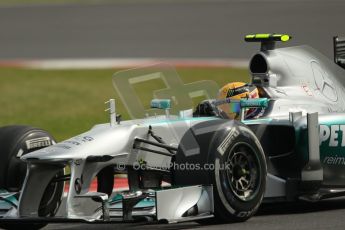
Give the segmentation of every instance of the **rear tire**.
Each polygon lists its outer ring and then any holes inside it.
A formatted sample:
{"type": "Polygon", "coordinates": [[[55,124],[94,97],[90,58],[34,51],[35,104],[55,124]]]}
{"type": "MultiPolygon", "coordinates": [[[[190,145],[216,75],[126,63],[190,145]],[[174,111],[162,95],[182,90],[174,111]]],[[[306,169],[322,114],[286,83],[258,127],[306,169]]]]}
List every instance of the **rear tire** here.
{"type": "MultiPolygon", "coordinates": [[[[222,123],[217,130],[207,134],[195,131],[199,129],[204,129],[211,126],[210,122],[201,123],[192,128],[191,132],[198,144],[200,149],[200,154],[187,157],[180,147],[174,162],[178,165],[186,163],[191,164],[198,164],[204,169],[191,171],[185,170],[175,170],[174,175],[174,181],[176,185],[212,184],[214,197],[214,219],[207,219],[200,221],[200,223],[229,222],[241,222],[246,220],[255,214],[263,199],[266,183],[266,177],[267,171],[264,153],[258,140],[251,130],[242,123],[235,121],[227,121],[222,123]],[[204,165],[214,166],[214,169],[205,170],[204,165]],[[205,145],[206,141],[210,144],[205,145]]],[[[185,144],[184,149],[189,149],[185,146],[190,142],[191,135],[189,133],[186,140],[183,136],[181,143],[185,144]]]]}
{"type": "MultiPolygon", "coordinates": [[[[54,144],[55,142],[54,138],[44,130],[27,126],[14,125],[16,126],[6,126],[0,128],[0,188],[4,189],[11,192],[19,192],[23,184],[26,174],[26,166],[25,162],[21,161],[20,157],[28,153],[45,147],[54,144]]],[[[64,185],[63,181],[58,183],[52,183],[48,185],[42,198],[39,210],[39,216],[50,216],[54,215],[60,204],[64,185]]],[[[15,224],[6,223],[8,224],[0,224],[0,227],[6,229],[28,229],[33,230],[40,229],[48,224],[35,223],[15,224]]],[[[63,175],[63,169],[56,175],[63,175]]]]}

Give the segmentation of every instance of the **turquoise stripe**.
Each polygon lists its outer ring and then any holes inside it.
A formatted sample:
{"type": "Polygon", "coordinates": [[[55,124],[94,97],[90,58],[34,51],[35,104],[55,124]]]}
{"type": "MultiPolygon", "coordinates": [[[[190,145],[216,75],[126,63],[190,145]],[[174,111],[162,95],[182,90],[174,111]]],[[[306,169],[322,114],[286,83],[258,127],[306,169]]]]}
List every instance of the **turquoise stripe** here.
{"type": "Polygon", "coordinates": [[[180,118],[172,120],[167,119],[165,120],[159,120],[145,121],[145,124],[150,124],[148,125],[157,124],[166,123],[168,124],[177,122],[188,121],[203,121],[216,120],[221,118],[213,117],[194,117],[192,118],[180,118]]]}
{"type": "Polygon", "coordinates": [[[257,119],[247,120],[241,121],[245,124],[266,124],[271,122],[273,120],[270,118],[261,118],[263,119],[257,119]]]}
{"type": "MultiPolygon", "coordinates": [[[[13,193],[13,195],[10,195],[10,193],[7,193],[9,192],[3,189],[0,189],[0,196],[4,197],[8,197],[5,199],[17,205],[18,207],[18,201],[13,193]]],[[[5,201],[1,201],[0,199],[0,209],[9,209],[13,206],[12,205],[5,201]]]]}

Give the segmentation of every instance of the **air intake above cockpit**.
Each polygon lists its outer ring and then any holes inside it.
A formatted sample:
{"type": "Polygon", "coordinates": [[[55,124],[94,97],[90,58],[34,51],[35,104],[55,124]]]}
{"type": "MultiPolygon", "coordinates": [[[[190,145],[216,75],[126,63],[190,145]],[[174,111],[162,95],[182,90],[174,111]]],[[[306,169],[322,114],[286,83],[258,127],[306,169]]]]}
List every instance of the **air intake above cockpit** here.
{"type": "Polygon", "coordinates": [[[268,66],[267,61],[263,55],[259,53],[253,56],[250,62],[250,69],[251,73],[262,74],[266,74],[268,71],[268,66]]]}

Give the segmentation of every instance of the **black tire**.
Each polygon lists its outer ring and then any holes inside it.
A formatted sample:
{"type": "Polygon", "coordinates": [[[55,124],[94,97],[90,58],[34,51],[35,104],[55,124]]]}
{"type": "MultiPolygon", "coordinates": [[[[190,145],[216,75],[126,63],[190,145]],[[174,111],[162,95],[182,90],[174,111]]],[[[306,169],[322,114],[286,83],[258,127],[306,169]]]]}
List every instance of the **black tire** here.
{"type": "MultiPolygon", "coordinates": [[[[55,142],[54,138],[47,132],[41,129],[27,126],[14,125],[16,126],[6,126],[0,128],[0,188],[6,189],[7,191],[14,192],[19,192],[23,184],[26,173],[26,165],[19,157],[31,152],[56,143],[55,142]]],[[[50,216],[54,215],[60,204],[64,185],[63,181],[58,183],[52,183],[48,185],[42,198],[39,210],[39,216],[50,216]]],[[[9,224],[0,224],[0,228],[11,229],[39,229],[47,225],[39,223],[17,224],[7,223],[9,224]]],[[[63,169],[57,174],[59,175],[64,174],[63,169]]]]}
{"type": "MultiPolygon", "coordinates": [[[[213,125],[211,121],[199,124],[192,128],[192,132],[182,139],[181,143],[188,144],[192,135],[197,142],[200,148],[200,154],[187,156],[180,147],[175,159],[176,165],[187,163],[192,164],[198,164],[203,168],[206,164],[209,166],[214,165],[214,170],[195,170],[191,171],[185,170],[174,170],[174,184],[179,185],[212,184],[214,197],[214,212],[215,218],[201,221],[201,223],[228,222],[242,222],[254,215],[262,201],[266,185],[266,179],[267,169],[264,152],[257,138],[249,128],[240,122],[234,121],[215,121],[220,123],[216,131],[196,135],[198,129],[204,129],[213,125]]],[[[183,149],[187,149],[185,145],[183,149]]]]}
{"type": "Polygon", "coordinates": [[[40,145],[51,145],[54,140],[53,137],[43,130],[27,126],[8,126],[0,128],[0,187],[12,192],[17,192],[21,189],[26,173],[26,164],[20,160],[20,156],[21,156],[45,146],[35,148],[31,148],[30,144],[32,140],[39,138],[45,138],[48,140],[45,142],[38,142],[37,146],[40,145]]]}

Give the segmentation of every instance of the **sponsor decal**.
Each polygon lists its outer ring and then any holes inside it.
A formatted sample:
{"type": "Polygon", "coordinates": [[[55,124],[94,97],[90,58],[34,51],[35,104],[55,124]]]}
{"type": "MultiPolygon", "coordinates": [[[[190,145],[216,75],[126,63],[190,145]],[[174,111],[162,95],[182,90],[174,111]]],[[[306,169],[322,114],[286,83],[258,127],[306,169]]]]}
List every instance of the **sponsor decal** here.
{"type": "Polygon", "coordinates": [[[328,156],[324,158],[323,163],[330,165],[345,165],[345,157],[333,156],[328,156]]]}
{"type": "Polygon", "coordinates": [[[231,143],[240,133],[238,129],[236,128],[231,128],[230,132],[228,134],[223,141],[219,146],[217,149],[218,152],[222,155],[223,155],[231,143]]]}
{"type": "Polygon", "coordinates": [[[66,140],[68,141],[64,141],[64,143],[67,143],[78,146],[79,145],[80,145],[82,144],[76,141],[70,140],[66,140]]]}
{"type": "Polygon", "coordinates": [[[56,148],[61,148],[67,150],[71,149],[72,147],[67,145],[59,144],[55,145],[56,148]]]}
{"type": "Polygon", "coordinates": [[[251,215],[253,211],[244,211],[236,213],[236,216],[241,218],[246,217],[252,216],[251,215]]]}
{"type": "Polygon", "coordinates": [[[344,147],[345,145],[345,137],[344,133],[345,129],[345,125],[330,125],[332,126],[324,125],[320,125],[320,145],[327,144],[328,144],[329,147],[344,147]]]}
{"type": "Polygon", "coordinates": [[[94,138],[90,136],[77,136],[75,137],[70,139],[62,142],[55,145],[55,147],[60,148],[62,148],[68,150],[73,148],[74,147],[84,145],[82,144],[90,142],[94,140],[94,138]]]}
{"type": "Polygon", "coordinates": [[[42,138],[37,138],[29,140],[28,140],[25,142],[28,150],[30,150],[36,148],[41,148],[49,146],[52,144],[50,137],[40,137],[42,138]]]}
{"type": "Polygon", "coordinates": [[[300,86],[302,87],[302,88],[308,96],[313,96],[313,93],[312,92],[307,85],[304,84],[300,86]]]}
{"type": "Polygon", "coordinates": [[[19,158],[23,155],[24,151],[23,149],[19,149],[19,150],[16,156],[19,158]]]}
{"type": "Polygon", "coordinates": [[[323,164],[332,165],[345,165],[345,156],[343,147],[345,147],[345,125],[343,124],[335,124],[331,125],[320,125],[320,152],[321,156],[320,156],[323,163],[323,164]]]}

